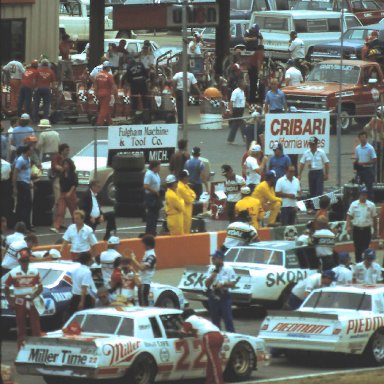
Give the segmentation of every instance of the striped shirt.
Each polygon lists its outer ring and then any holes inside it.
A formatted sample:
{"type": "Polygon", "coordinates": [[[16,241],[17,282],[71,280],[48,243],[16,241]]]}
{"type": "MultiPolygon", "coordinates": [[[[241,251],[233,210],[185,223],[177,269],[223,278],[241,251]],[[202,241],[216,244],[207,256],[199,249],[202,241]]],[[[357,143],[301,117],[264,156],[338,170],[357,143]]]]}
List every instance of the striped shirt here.
{"type": "Polygon", "coordinates": [[[20,266],[19,266],[12,269],[9,273],[5,283],[6,286],[9,287],[14,286],[14,296],[25,296],[34,294],[38,286],[42,284],[40,275],[37,269],[30,267],[28,269],[25,273],[20,266]]]}

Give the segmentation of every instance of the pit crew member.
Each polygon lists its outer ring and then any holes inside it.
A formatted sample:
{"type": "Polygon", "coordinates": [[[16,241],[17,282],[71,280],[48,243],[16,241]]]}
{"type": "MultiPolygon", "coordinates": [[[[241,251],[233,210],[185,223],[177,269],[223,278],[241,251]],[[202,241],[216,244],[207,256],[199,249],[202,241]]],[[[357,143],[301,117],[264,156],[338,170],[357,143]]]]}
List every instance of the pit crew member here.
{"type": "Polygon", "coordinates": [[[238,216],[241,211],[247,211],[251,219],[251,224],[257,231],[259,227],[259,221],[263,219],[264,215],[264,211],[262,206],[260,200],[257,199],[251,196],[251,191],[249,187],[245,186],[241,188],[241,200],[236,203],[235,208],[235,214],[238,216]]]}
{"type": "Polygon", "coordinates": [[[363,261],[355,265],[354,273],[355,277],[355,282],[361,284],[376,284],[382,281],[381,266],[377,263],[373,261],[376,259],[376,253],[374,249],[367,248],[363,253],[363,261]]]}
{"type": "Polygon", "coordinates": [[[331,269],[335,272],[336,276],[336,283],[339,284],[351,284],[353,280],[353,273],[351,268],[350,267],[351,260],[350,255],[346,252],[340,252],[338,255],[339,265],[331,269]]]}
{"type": "Polygon", "coordinates": [[[110,282],[112,274],[117,265],[116,265],[118,261],[122,256],[116,249],[120,243],[119,237],[115,236],[111,236],[107,242],[107,250],[102,252],[100,255],[100,261],[104,287],[110,288],[110,282]]]}

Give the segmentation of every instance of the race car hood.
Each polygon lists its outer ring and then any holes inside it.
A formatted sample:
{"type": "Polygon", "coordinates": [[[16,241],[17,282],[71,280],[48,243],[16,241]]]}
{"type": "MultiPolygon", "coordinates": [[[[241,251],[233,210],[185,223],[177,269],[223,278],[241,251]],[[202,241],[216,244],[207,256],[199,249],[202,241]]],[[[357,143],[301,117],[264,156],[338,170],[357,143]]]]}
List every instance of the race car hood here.
{"type": "MultiPolygon", "coordinates": [[[[289,86],[282,89],[286,95],[294,95],[323,96],[328,96],[335,93],[340,92],[340,84],[336,83],[309,82],[303,84],[298,86],[289,86]]],[[[341,89],[343,91],[353,89],[354,86],[350,84],[342,84],[341,89]]]]}

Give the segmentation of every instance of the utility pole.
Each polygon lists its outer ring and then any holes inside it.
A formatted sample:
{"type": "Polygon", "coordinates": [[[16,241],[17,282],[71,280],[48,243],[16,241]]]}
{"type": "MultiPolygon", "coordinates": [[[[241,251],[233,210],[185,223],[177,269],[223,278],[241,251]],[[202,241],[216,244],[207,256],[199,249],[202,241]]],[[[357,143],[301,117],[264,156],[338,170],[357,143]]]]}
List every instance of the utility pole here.
{"type": "Polygon", "coordinates": [[[183,139],[188,140],[188,115],[187,111],[188,107],[188,79],[187,75],[188,71],[188,64],[187,41],[187,20],[188,4],[188,0],[183,0],[182,7],[182,42],[183,46],[182,57],[183,84],[183,119],[182,123],[183,135],[183,139]]]}
{"type": "Polygon", "coordinates": [[[221,75],[223,74],[223,69],[222,65],[225,58],[228,56],[229,52],[230,43],[229,39],[230,33],[230,0],[216,0],[219,7],[219,23],[216,29],[216,34],[215,45],[216,55],[215,70],[216,74],[221,75]]]}
{"type": "Polygon", "coordinates": [[[105,8],[104,1],[96,0],[90,0],[90,12],[89,45],[90,43],[89,52],[89,57],[88,68],[91,70],[96,66],[100,64],[100,59],[104,54],[104,26],[105,8]]]}

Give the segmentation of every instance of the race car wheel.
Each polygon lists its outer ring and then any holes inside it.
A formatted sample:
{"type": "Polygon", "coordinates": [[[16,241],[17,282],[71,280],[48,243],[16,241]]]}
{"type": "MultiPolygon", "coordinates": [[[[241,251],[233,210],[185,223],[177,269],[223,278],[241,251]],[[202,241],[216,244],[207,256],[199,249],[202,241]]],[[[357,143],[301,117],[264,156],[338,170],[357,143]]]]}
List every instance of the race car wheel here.
{"type": "Polygon", "coordinates": [[[157,372],[157,366],[155,361],[152,356],[146,353],[142,353],[144,354],[139,355],[133,363],[132,366],[127,373],[126,377],[129,381],[123,381],[132,384],[150,384],[154,383],[157,372]]]}
{"type": "Polygon", "coordinates": [[[169,308],[174,308],[178,309],[180,308],[180,304],[178,298],[174,293],[170,291],[167,291],[162,293],[158,299],[155,304],[156,307],[169,308]]]}
{"type": "Polygon", "coordinates": [[[251,375],[252,371],[256,365],[256,358],[253,349],[249,343],[245,342],[239,342],[233,349],[230,356],[227,366],[224,373],[224,377],[226,381],[230,381],[237,382],[249,379],[251,375]]]}
{"type": "Polygon", "coordinates": [[[352,123],[352,111],[345,107],[342,107],[342,109],[339,117],[340,119],[341,129],[342,133],[346,133],[350,130],[352,123]]]}
{"type": "Polygon", "coordinates": [[[380,365],[384,365],[384,329],[379,329],[373,334],[368,343],[364,352],[366,358],[368,363],[379,366],[380,365]]]}

